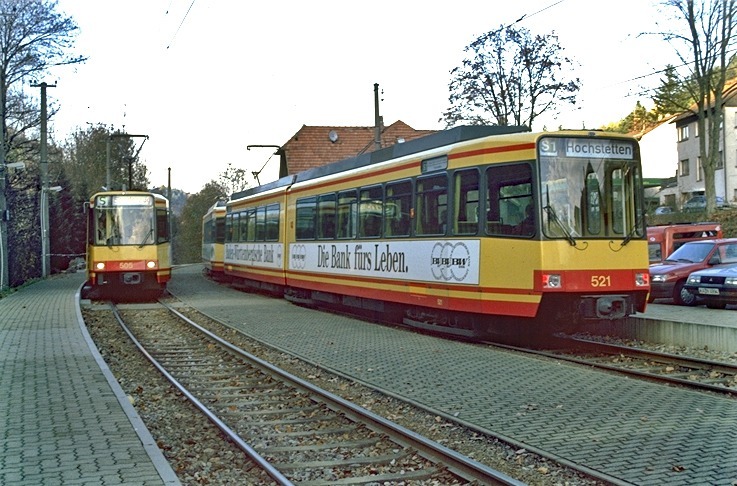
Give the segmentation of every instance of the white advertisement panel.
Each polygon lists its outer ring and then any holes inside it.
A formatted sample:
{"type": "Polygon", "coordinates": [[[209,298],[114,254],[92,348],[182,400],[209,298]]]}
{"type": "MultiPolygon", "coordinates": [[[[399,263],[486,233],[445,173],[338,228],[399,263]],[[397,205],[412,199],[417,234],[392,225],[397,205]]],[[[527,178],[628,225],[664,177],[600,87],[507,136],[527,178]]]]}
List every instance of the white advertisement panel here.
{"type": "Polygon", "coordinates": [[[303,242],[290,244],[289,269],[336,275],[346,275],[446,283],[479,284],[479,264],[480,244],[479,240],[446,240],[442,241],[428,240],[405,241],[355,242],[303,242]]]}
{"type": "Polygon", "coordinates": [[[259,242],[261,243],[227,243],[225,246],[225,254],[224,258],[225,264],[244,265],[275,269],[282,269],[283,253],[284,245],[280,243],[259,242]]]}

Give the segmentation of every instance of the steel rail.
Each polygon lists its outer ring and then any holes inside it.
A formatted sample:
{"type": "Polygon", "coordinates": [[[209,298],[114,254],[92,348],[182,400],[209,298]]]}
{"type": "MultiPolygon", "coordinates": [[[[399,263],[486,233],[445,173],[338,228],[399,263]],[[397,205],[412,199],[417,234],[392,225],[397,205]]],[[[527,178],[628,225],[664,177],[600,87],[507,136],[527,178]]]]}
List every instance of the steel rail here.
{"type": "Polygon", "coordinates": [[[232,440],[250,458],[266,471],[269,476],[279,484],[285,486],[292,486],[294,484],[264,458],[247,443],[234,431],[221,420],[200,401],[193,395],[151,355],[140,342],[126,325],[115,306],[111,304],[113,314],[121,327],[138,349],[157,369],[169,382],[173,385],[194,405],[215,425],[232,440]]]}
{"type": "Polygon", "coordinates": [[[392,437],[401,439],[404,444],[412,447],[421,452],[426,456],[444,465],[452,472],[462,477],[471,478],[485,484],[493,484],[521,486],[525,484],[501,472],[487,466],[382,417],[339,396],[318,387],[313,384],[287,372],[260,358],[249,353],[226,341],[193,321],[166,303],[159,301],[159,303],[175,315],[219,344],[280,378],[308,391],[320,397],[324,402],[337,408],[351,418],[359,422],[368,423],[378,430],[392,437]]]}

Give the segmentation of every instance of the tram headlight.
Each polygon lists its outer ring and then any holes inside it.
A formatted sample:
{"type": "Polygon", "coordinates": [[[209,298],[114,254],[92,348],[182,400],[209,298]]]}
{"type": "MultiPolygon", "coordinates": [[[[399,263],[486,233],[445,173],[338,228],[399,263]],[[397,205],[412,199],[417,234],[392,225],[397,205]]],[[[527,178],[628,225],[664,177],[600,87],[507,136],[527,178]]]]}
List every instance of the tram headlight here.
{"type": "Polygon", "coordinates": [[[146,263],[146,267],[149,269],[153,269],[157,267],[157,265],[156,261],[147,261],[146,263]]]}
{"type": "Polygon", "coordinates": [[[650,285],[649,284],[649,280],[650,278],[649,273],[636,273],[635,276],[635,285],[641,287],[650,285]]]}
{"type": "Polygon", "coordinates": [[[562,279],[561,275],[557,274],[543,274],[542,278],[543,280],[543,288],[562,288],[562,279]]]}
{"type": "Polygon", "coordinates": [[[95,265],[96,270],[104,270],[105,268],[105,263],[103,262],[97,262],[95,265]]]}

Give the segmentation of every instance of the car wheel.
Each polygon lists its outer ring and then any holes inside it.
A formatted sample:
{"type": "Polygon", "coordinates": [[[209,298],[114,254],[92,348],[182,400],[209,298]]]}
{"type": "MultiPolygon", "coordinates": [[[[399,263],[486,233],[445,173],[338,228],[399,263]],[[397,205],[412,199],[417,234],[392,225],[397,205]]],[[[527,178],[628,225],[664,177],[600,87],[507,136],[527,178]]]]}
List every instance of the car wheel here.
{"type": "Polygon", "coordinates": [[[684,289],[685,281],[679,281],[675,286],[673,295],[673,299],[675,303],[679,305],[692,306],[696,305],[696,296],[684,289]]]}

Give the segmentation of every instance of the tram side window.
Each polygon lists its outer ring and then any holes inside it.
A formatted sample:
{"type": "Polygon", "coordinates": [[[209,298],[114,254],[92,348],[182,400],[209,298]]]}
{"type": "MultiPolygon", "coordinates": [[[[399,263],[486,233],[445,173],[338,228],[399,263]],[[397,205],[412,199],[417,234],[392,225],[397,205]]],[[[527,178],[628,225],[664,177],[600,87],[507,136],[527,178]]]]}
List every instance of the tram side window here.
{"type": "Polygon", "coordinates": [[[357,198],[355,189],[338,193],[337,216],[337,238],[356,238],[357,214],[357,198]]]}
{"type": "Polygon", "coordinates": [[[336,230],[336,197],[335,193],[330,193],[319,196],[318,201],[318,239],[331,239],[335,238],[336,230]]]}
{"type": "Polygon", "coordinates": [[[388,237],[409,236],[410,232],[412,189],[411,181],[407,180],[386,184],[384,208],[384,235],[388,237]]]}
{"type": "Polygon", "coordinates": [[[529,164],[515,164],[488,168],[487,173],[486,201],[487,213],[487,233],[491,235],[518,236],[529,237],[535,235],[535,208],[532,190],[532,171],[529,164]]]}
{"type": "Polygon", "coordinates": [[[241,241],[240,236],[240,213],[232,213],[232,242],[237,242],[241,241]]]}
{"type": "Polygon", "coordinates": [[[278,203],[266,206],[266,233],[265,237],[266,241],[277,241],[279,238],[279,219],[280,207],[278,203]]]}
{"type": "Polygon", "coordinates": [[[454,234],[461,235],[469,235],[476,234],[478,230],[479,198],[479,174],[477,169],[457,171],[454,175],[454,234]]]}
{"type": "Polygon", "coordinates": [[[247,209],[239,213],[240,223],[240,229],[239,233],[240,239],[237,241],[253,241],[253,209],[247,209]]]}
{"type": "Polygon", "coordinates": [[[254,241],[264,241],[266,232],[266,209],[265,205],[260,207],[256,208],[255,217],[255,237],[254,241]]]}
{"type": "Polygon", "coordinates": [[[226,215],[225,222],[225,242],[233,242],[233,214],[231,213],[226,215]]]}
{"type": "Polygon", "coordinates": [[[251,242],[255,241],[256,233],[256,208],[250,208],[241,214],[241,241],[246,241],[251,242]]]}
{"type": "Polygon", "coordinates": [[[168,211],[162,207],[161,209],[157,208],[156,211],[157,243],[161,243],[169,241],[169,234],[168,211]]]}
{"type": "Polygon", "coordinates": [[[364,188],[360,190],[359,213],[359,221],[360,237],[377,237],[381,236],[383,209],[383,188],[379,186],[364,188]]]}
{"type": "Polygon", "coordinates": [[[315,229],[316,204],[317,199],[314,197],[299,199],[296,206],[296,239],[301,240],[314,239],[316,234],[315,229]]]}
{"type": "Polygon", "coordinates": [[[447,214],[447,176],[444,174],[424,178],[417,180],[415,207],[415,231],[417,235],[436,235],[445,234],[446,230],[447,214]]]}

